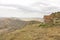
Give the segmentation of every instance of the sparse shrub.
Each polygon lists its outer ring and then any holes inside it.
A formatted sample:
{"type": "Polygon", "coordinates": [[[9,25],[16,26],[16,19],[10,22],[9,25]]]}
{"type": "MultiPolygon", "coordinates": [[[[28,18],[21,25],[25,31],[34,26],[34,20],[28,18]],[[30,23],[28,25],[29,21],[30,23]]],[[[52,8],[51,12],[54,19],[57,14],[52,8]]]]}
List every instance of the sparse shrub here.
{"type": "Polygon", "coordinates": [[[20,32],[26,32],[24,30],[20,32]]]}
{"type": "Polygon", "coordinates": [[[42,23],[38,26],[41,27],[47,27],[47,24],[42,23]]]}
{"type": "Polygon", "coordinates": [[[53,27],[55,25],[51,24],[42,23],[38,26],[41,27],[53,27]]]}

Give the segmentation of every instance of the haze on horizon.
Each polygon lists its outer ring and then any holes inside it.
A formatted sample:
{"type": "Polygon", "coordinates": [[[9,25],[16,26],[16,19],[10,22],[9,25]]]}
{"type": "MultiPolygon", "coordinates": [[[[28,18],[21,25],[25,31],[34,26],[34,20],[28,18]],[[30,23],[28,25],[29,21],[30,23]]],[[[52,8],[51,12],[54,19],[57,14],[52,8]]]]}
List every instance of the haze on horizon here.
{"type": "Polygon", "coordinates": [[[41,18],[45,15],[48,15],[52,13],[53,12],[55,12],[60,11],[60,0],[0,0],[0,17],[13,17],[26,18],[41,18]]]}

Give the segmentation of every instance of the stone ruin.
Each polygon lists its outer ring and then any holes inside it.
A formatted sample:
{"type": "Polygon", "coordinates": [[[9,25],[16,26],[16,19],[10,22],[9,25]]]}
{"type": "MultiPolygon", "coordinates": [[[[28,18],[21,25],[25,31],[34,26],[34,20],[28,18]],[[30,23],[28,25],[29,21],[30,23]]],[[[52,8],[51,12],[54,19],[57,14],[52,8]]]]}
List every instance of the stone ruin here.
{"type": "Polygon", "coordinates": [[[57,12],[53,13],[49,15],[45,15],[44,18],[44,22],[48,24],[53,24],[60,25],[60,12],[57,12]]]}

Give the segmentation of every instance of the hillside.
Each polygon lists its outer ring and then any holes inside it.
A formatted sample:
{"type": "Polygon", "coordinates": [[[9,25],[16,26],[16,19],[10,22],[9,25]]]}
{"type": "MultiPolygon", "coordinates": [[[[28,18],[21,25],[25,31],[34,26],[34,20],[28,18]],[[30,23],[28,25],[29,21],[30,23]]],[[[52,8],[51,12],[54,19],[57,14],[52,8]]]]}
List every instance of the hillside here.
{"type": "Polygon", "coordinates": [[[28,25],[22,29],[17,30],[13,32],[1,34],[0,36],[0,40],[60,40],[60,27],[56,26],[58,27],[54,26],[56,27],[46,27],[42,28],[44,27],[39,27],[40,24],[38,23],[36,24],[34,24],[28,25]]]}

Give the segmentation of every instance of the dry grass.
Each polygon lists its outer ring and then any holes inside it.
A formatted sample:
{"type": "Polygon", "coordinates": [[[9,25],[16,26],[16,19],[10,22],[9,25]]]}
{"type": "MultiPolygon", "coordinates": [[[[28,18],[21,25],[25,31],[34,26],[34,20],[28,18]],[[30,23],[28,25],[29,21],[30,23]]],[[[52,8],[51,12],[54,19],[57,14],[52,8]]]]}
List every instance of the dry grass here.
{"type": "Polygon", "coordinates": [[[3,37],[1,34],[0,39],[1,40],[60,40],[60,27],[51,27],[45,28],[39,27],[40,24],[38,22],[37,24],[27,25],[25,28],[18,30],[15,31],[10,33],[4,33],[3,37]]]}

